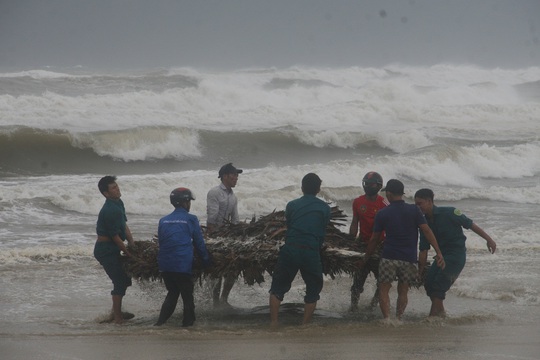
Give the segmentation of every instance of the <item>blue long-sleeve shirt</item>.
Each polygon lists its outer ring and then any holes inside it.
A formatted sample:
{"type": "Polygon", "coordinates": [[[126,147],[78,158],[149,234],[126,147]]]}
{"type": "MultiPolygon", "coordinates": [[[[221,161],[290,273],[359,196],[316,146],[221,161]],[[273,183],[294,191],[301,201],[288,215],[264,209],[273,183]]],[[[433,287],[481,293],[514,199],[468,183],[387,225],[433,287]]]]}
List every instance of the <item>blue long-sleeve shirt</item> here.
{"type": "Polygon", "coordinates": [[[159,270],[163,272],[175,272],[188,274],[192,274],[193,257],[195,248],[204,265],[208,265],[210,261],[210,257],[206,247],[200,225],[197,217],[180,207],[175,209],[172,213],[160,219],[158,229],[158,235],[159,247],[158,258],[159,270]]]}

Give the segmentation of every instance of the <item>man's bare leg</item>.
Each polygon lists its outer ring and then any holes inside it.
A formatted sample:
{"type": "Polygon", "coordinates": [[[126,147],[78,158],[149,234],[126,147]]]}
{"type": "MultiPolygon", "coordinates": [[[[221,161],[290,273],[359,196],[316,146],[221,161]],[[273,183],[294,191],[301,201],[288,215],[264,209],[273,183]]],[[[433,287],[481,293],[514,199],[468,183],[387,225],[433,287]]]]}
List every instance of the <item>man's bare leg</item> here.
{"type": "Polygon", "coordinates": [[[212,289],[213,305],[216,309],[219,305],[220,294],[221,290],[222,278],[220,277],[217,279],[213,279],[212,282],[212,289]]]}
{"type": "Polygon", "coordinates": [[[360,293],[358,291],[352,290],[351,293],[351,304],[349,310],[351,312],[357,312],[358,310],[358,305],[360,293]]]}
{"type": "Polygon", "coordinates": [[[376,288],[376,289],[372,298],[370,302],[371,309],[372,308],[374,308],[379,302],[379,289],[378,284],[376,288]]]}
{"type": "Polygon", "coordinates": [[[312,316],[316,308],[317,302],[313,302],[315,303],[306,303],[304,307],[304,312],[303,323],[301,324],[307,324],[311,322],[312,316]]]}
{"type": "Polygon", "coordinates": [[[123,323],[123,319],[121,310],[122,304],[122,300],[123,296],[121,295],[112,295],[112,300],[113,304],[112,311],[114,319],[115,324],[121,324],[123,323]]]}
{"type": "Polygon", "coordinates": [[[379,304],[382,314],[385,319],[389,319],[390,307],[390,303],[389,292],[391,287],[391,283],[380,283],[379,286],[379,304]]]}
{"type": "Polygon", "coordinates": [[[225,306],[229,305],[228,302],[228,297],[232,288],[236,282],[236,278],[234,277],[225,277],[223,280],[223,287],[221,295],[220,300],[221,305],[225,305],[225,306]]]}
{"type": "Polygon", "coordinates": [[[438,298],[432,296],[431,299],[432,303],[430,312],[429,316],[444,317],[446,316],[445,310],[443,302],[443,299],[438,298]]]}
{"type": "Polygon", "coordinates": [[[270,326],[274,328],[278,326],[278,320],[279,308],[281,301],[273,294],[271,294],[269,298],[270,317],[271,323],[270,321],[270,326]]]}
{"type": "Polygon", "coordinates": [[[402,282],[398,282],[398,296],[396,310],[396,317],[400,320],[407,306],[408,302],[408,296],[409,284],[407,283],[402,282]]]}

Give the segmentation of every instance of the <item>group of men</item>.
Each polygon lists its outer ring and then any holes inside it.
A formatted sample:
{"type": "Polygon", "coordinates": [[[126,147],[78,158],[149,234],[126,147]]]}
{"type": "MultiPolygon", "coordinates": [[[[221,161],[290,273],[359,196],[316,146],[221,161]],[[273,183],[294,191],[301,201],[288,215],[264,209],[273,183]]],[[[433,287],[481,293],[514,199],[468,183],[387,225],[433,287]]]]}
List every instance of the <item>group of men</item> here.
{"type": "MultiPolygon", "coordinates": [[[[174,312],[180,295],[183,302],[183,327],[193,326],[195,320],[194,285],[192,275],[194,249],[198,254],[204,268],[211,265],[211,258],[204,241],[204,236],[198,218],[189,212],[195,196],[188,188],[180,187],[172,190],[169,197],[174,209],[172,213],[160,219],[158,227],[158,240],[159,244],[158,259],[159,270],[168,292],[162,306],[156,326],[162,326],[174,312]]],[[[121,199],[121,193],[115,176],[104,176],[98,183],[98,189],[106,199],[98,217],[96,228],[97,240],[94,249],[94,256],[98,260],[113,283],[112,298],[113,305],[110,315],[104,322],[112,322],[119,324],[134,317],[132,313],[122,312],[122,299],[131,283],[131,279],[124,270],[120,258],[121,252],[126,256],[131,256],[125,242],[130,246],[135,245],[128,225],[124,204],[121,199]]],[[[221,167],[218,174],[222,182],[207,193],[207,231],[213,231],[226,223],[238,223],[239,219],[236,196],[233,191],[242,170],[234,167],[231,162],[221,167]]],[[[224,277],[216,280],[213,286],[213,299],[215,307],[229,307],[228,296],[235,282],[234,277],[224,277]]]]}
{"type": "MultiPolygon", "coordinates": [[[[351,290],[351,310],[355,312],[368,275],[372,272],[377,280],[377,288],[370,305],[379,304],[384,319],[390,318],[390,305],[389,292],[393,282],[398,281],[398,296],[395,315],[400,320],[407,306],[409,286],[416,282],[426,267],[429,248],[435,250],[435,264],[429,267],[424,286],[432,302],[430,316],[445,316],[444,303],[445,296],[465,265],[466,254],[464,228],[472,230],[486,240],[488,249],[493,254],[497,246],[489,235],[457,209],[450,207],[438,207],[434,205],[434,193],[429,189],[421,189],[415,193],[415,204],[408,204],[403,200],[404,184],[396,179],[389,180],[384,188],[382,176],[375,172],[368,172],[361,181],[365,194],[353,200],[353,216],[349,233],[365,246],[365,257],[358,262],[358,270],[354,275],[351,290]],[[386,199],[378,194],[385,191],[386,199]],[[420,229],[420,242],[417,237],[420,229]]],[[[285,242],[280,249],[269,292],[270,323],[273,328],[278,325],[279,307],[299,271],[306,288],[303,324],[310,323],[323,287],[323,274],[321,254],[330,217],[330,205],[316,196],[321,190],[322,181],[317,174],[309,173],[303,177],[301,184],[302,196],[288,203],[285,210],[287,230],[285,242]]],[[[195,307],[193,294],[192,263],[195,250],[198,254],[204,266],[211,266],[211,258],[206,248],[203,233],[197,217],[189,212],[194,195],[188,188],[176,188],[170,194],[170,201],[176,210],[160,219],[158,229],[159,252],[158,265],[168,293],[162,306],[156,326],[163,325],[175,310],[180,295],[183,301],[183,326],[192,326],[195,320],[195,307]]],[[[113,305],[109,321],[119,324],[135,315],[122,311],[122,298],[132,281],[123,269],[119,260],[120,253],[130,257],[129,250],[124,241],[133,246],[133,238],[126,223],[127,219],[116,177],[104,176],[97,185],[106,200],[99,214],[96,230],[98,234],[94,254],[113,283],[112,297],[113,305]]],[[[222,182],[207,193],[207,231],[214,231],[225,223],[238,223],[238,202],[233,190],[242,171],[229,163],[220,168],[218,175],[222,182]]],[[[213,284],[213,303],[215,307],[229,307],[228,297],[236,278],[224,277],[213,284]]]]}
{"type": "Polygon", "coordinates": [[[378,301],[384,319],[390,319],[390,305],[389,292],[393,281],[398,280],[397,291],[396,318],[400,320],[408,303],[408,292],[410,285],[416,283],[422,276],[427,264],[428,250],[432,247],[436,254],[434,258],[435,264],[430,266],[424,279],[424,286],[432,304],[429,316],[445,317],[444,301],[447,292],[458,277],[465,265],[466,253],[464,229],[470,229],[486,240],[488,250],[493,254],[496,249],[496,244],[489,235],[459,210],[453,207],[438,207],[434,205],[434,192],[429,189],[418,190],[414,196],[415,204],[408,204],[403,200],[404,184],[396,179],[389,180],[383,189],[383,179],[377,172],[368,172],[363,179],[364,194],[353,201],[353,218],[350,229],[350,234],[358,238],[366,245],[365,255],[358,265],[360,269],[355,275],[351,292],[351,310],[355,311],[367,277],[371,271],[377,280],[377,289],[371,304],[375,305],[378,301]],[[387,202],[379,195],[379,191],[385,192],[387,202]],[[420,245],[418,248],[418,237],[420,229],[420,245]]]}

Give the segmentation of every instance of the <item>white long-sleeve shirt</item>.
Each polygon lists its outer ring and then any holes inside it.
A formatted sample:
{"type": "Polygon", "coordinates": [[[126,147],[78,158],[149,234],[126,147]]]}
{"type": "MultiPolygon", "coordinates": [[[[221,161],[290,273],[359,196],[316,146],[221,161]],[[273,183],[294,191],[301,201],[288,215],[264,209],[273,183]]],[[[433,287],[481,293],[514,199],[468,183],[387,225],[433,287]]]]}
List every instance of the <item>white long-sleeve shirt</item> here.
{"type": "Polygon", "coordinates": [[[224,222],[229,221],[234,224],[239,223],[239,218],[237,206],[237,199],[232,189],[227,189],[221,182],[221,184],[209,190],[207,197],[207,225],[222,225],[224,222]]]}

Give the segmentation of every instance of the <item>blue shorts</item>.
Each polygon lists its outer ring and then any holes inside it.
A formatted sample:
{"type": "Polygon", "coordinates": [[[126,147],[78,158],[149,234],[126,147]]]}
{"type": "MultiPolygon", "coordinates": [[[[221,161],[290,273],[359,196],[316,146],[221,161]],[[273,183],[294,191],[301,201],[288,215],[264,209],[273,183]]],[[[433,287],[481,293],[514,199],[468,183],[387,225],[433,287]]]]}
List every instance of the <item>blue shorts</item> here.
{"type": "Polygon", "coordinates": [[[429,297],[435,297],[444,300],[446,293],[450,288],[458,277],[465,266],[466,258],[465,252],[460,254],[443,254],[444,259],[446,264],[444,270],[443,270],[435,264],[431,265],[427,274],[424,285],[426,292],[429,297]]]}
{"type": "Polygon", "coordinates": [[[306,285],[306,294],[303,301],[308,304],[317,302],[320,298],[320,293],[323,286],[323,278],[322,265],[319,250],[300,248],[288,245],[284,245],[281,249],[279,254],[278,261],[272,276],[272,284],[269,292],[274,295],[281,301],[283,301],[284,296],[290,289],[293,281],[299,270],[306,285]]]}
{"type": "Polygon", "coordinates": [[[111,291],[111,295],[117,295],[124,296],[128,287],[132,285],[131,278],[126,273],[119,258],[120,252],[117,246],[112,242],[96,242],[94,250],[94,256],[103,267],[113,284],[113,290],[111,291]]]}

